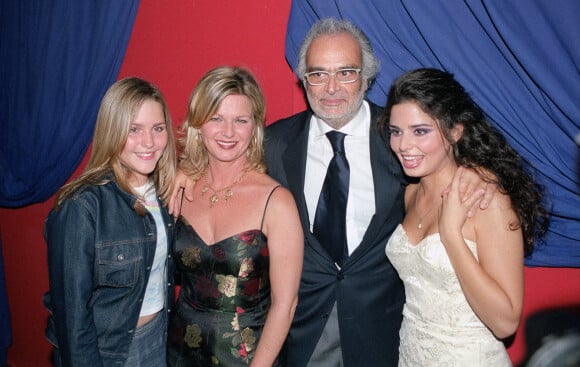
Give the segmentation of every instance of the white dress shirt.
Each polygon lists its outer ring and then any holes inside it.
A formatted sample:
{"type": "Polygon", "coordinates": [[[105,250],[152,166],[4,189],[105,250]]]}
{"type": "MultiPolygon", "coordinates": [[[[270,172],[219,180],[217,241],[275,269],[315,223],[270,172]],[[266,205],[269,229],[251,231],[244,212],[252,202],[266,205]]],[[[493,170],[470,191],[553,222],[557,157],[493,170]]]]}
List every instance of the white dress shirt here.
{"type": "MultiPolygon", "coordinates": [[[[370,159],[369,131],[370,127],[370,110],[368,102],[364,101],[355,117],[338,131],[346,134],[345,141],[345,152],[350,168],[349,192],[346,213],[346,231],[349,255],[356,249],[360,243],[375,211],[374,189],[370,159]]],[[[334,129],[313,115],[310,125],[306,166],[304,191],[310,220],[310,230],[312,231],[317,205],[329,163],[333,156],[333,149],[325,133],[334,129]]]]}

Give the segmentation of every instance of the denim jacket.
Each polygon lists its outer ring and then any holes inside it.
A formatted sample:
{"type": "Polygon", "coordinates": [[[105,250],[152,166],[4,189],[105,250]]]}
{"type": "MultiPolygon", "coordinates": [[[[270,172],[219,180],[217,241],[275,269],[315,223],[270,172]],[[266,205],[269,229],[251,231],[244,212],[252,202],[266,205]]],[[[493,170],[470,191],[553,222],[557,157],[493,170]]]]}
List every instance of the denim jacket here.
{"type": "MultiPolygon", "coordinates": [[[[156,247],[156,226],[152,215],[148,212],[142,218],[133,208],[137,197],[122,191],[112,177],[110,182],[104,185],[87,185],[66,199],[58,211],[51,210],[45,224],[45,238],[48,248],[48,260],[50,291],[45,295],[44,302],[51,313],[46,332],[47,339],[54,345],[55,360],[58,366],[123,366],[135,331],[156,247]]],[[[166,308],[168,313],[173,301],[173,263],[169,252],[173,235],[173,219],[163,207],[162,214],[165,222],[168,242],[168,278],[166,308]]]]}

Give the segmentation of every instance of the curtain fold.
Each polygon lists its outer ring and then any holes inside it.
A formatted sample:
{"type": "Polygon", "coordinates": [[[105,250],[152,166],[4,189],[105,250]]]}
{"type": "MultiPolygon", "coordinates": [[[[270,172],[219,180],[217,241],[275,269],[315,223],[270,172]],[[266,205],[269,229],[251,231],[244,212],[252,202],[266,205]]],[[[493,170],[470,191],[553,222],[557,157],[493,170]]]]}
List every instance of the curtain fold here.
{"type": "Polygon", "coordinates": [[[36,0],[0,1],[0,122],[3,132],[0,137],[0,207],[19,207],[47,200],[71,175],[83,159],[91,140],[99,103],[106,90],[116,79],[124,57],[139,4],[138,0],[119,1],[115,0],[84,1],[72,0],[48,1],[36,0]]]}
{"type": "Polygon", "coordinates": [[[536,1],[520,2],[497,0],[459,0],[439,1],[393,0],[335,0],[322,2],[314,0],[293,0],[288,22],[286,40],[286,56],[291,68],[296,68],[300,43],[311,25],[318,19],[330,16],[349,19],[368,35],[381,62],[381,68],[376,80],[366,96],[376,104],[384,105],[389,87],[396,77],[405,71],[421,67],[436,67],[453,73],[486,112],[490,120],[528,162],[537,180],[546,190],[547,206],[551,208],[551,224],[547,236],[538,244],[532,256],[526,259],[527,266],[580,267],[580,164],[579,149],[574,140],[580,132],[580,48],[578,44],[578,22],[580,18],[580,2],[576,0],[536,1]]]}

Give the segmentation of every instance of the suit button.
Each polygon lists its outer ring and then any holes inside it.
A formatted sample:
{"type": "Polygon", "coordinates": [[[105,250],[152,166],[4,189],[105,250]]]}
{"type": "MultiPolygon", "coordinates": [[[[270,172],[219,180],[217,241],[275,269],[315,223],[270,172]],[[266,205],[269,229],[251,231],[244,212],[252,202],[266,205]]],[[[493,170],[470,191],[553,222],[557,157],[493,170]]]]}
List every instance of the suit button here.
{"type": "Polygon", "coordinates": [[[330,314],[326,313],[324,314],[323,314],[322,318],[324,319],[328,319],[329,315],[330,314]]]}

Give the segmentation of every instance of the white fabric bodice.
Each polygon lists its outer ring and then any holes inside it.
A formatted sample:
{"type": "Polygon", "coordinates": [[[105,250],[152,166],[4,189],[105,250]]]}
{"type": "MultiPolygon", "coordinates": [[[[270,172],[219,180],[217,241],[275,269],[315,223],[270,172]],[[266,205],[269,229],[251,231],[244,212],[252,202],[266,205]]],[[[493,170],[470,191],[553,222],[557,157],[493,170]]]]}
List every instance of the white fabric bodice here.
{"type": "MultiPolygon", "coordinates": [[[[400,332],[401,342],[400,347],[399,366],[488,366],[499,367],[512,365],[504,346],[479,319],[467,302],[438,233],[430,234],[417,244],[412,244],[408,238],[403,226],[399,225],[393,233],[386,247],[386,253],[389,259],[398,272],[405,286],[406,301],[403,312],[404,317],[400,332]]],[[[465,240],[473,255],[477,258],[477,245],[473,241],[465,240]]]]}

